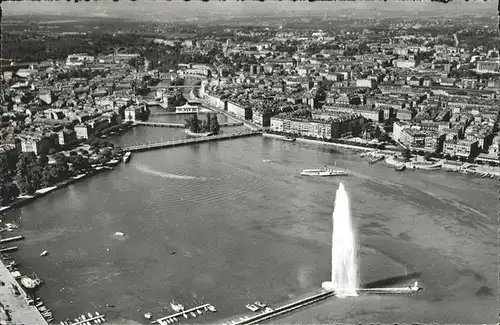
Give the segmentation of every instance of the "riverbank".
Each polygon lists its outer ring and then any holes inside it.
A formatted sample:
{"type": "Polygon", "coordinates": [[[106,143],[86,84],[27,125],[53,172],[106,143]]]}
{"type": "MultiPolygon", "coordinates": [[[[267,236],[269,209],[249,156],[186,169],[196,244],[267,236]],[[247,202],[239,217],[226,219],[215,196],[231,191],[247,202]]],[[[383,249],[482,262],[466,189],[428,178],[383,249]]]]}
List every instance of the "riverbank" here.
{"type": "Polygon", "coordinates": [[[23,194],[18,196],[16,200],[7,206],[0,206],[0,213],[5,213],[13,209],[21,207],[34,201],[48,194],[53,192],[58,189],[63,188],[76,182],[101,172],[111,170],[114,168],[111,166],[97,166],[86,172],[72,177],[53,186],[40,189],[36,191],[31,195],[27,195],[23,194]]]}
{"type": "MultiPolygon", "coordinates": [[[[480,176],[484,173],[488,173],[493,175],[496,177],[500,177],[500,169],[497,167],[478,165],[467,163],[461,163],[444,159],[440,159],[433,162],[428,162],[421,156],[416,156],[410,161],[404,163],[408,169],[421,170],[441,170],[458,172],[465,169],[469,166],[476,166],[474,175],[480,176]]],[[[396,149],[387,149],[383,150],[361,146],[351,145],[315,140],[300,138],[296,138],[297,142],[312,143],[331,146],[346,149],[350,149],[357,152],[361,151],[369,153],[373,153],[375,152],[387,155],[385,163],[392,166],[404,162],[392,158],[400,151],[396,149]]],[[[263,133],[264,137],[279,139],[284,139],[285,136],[267,133],[263,133]]],[[[471,170],[468,174],[472,174],[471,170]]]]}
{"type": "MultiPolygon", "coordinates": [[[[370,152],[378,152],[386,154],[393,154],[400,151],[396,148],[388,149],[381,150],[381,149],[372,148],[361,146],[350,144],[344,144],[332,142],[328,142],[319,140],[315,140],[302,138],[296,138],[296,141],[301,142],[308,143],[312,143],[324,145],[332,146],[345,149],[350,149],[357,152],[361,151],[370,152]]],[[[280,139],[286,138],[286,136],[278,135],[276,134],[266,133],[264,131],[263,136],[266,137],[280,139]]]]}
{"type": "Polygon", "coordinates": [[[402,160],[395,157],[395,155],[388,155],[385,160],[386,165],[395,166],[399,164],[404,163],[406,168],[410,169],[427,170],[443,170],[449,172],[463,172],[472,175],[476,176],[480,176],[485,173],[492,175],[495,177],[500,177],[500,170],[498,167],[494,167],[481,165],[476,165],[468,163],[462,163],[454,161],[450,161],[445,159],[441,159],[433,161],[426,161],[423,157],[419,156],[412,157],[412,158],[409,162],[405,162],[402,160]],[[469,168],[471,166],[476,166],[473,174],[473,170],[469,168]]]}

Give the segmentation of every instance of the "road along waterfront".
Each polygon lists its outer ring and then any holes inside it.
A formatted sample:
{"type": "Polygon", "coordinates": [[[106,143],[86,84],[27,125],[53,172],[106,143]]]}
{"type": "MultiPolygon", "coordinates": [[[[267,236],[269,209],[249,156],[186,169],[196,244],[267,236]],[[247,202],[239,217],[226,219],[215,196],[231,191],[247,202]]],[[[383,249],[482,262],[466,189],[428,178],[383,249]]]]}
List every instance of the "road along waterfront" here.
{"type": "Polygon", "coordinates": [[[342,179],[351,195],[354,221],[359,233],[362,284],[415,273],[425,290],[418,297],[335,299],[327,301],[328,313],[321,306],[309,308],[318,312],[313,315],[307,310],[279,320],[295,323],[338,320],[348,316],[351,321],[432,322],[487,323],[495,317],[496,295],[496,218],[494,181],[447,173],[398,173],[383,164],[368,166],[365,160],[344,150],[310,143],[290,143],[262,137],[251,137],[227,141],[206,143],[135,154],[130,163],[62,189],[6,215],[6,221],[17,221],[26,239],[19,250],[22,273],[36,272],[45,282],[38,292],[58,320],[98,309],[110,319],[125,318],[147,323],[142,315],[150,311],[155,318],[170,314],[166,309],[172,299],[189,307],[209,302],[218,308],[219,313],[203,315],[187,322],[209,324],[245,311],[244,305],[255,300],[263,301],[272,306],[315,290],[329,277],[330,221],[338,178],[305,178],[298,175],[297,170],[334,164],[348,170],[350,175],[342,179]],[[384,315],[373,311],[383,303],[384,315]],[[44,258],[39,256],[42,249],[52,253],[44,258]]]}

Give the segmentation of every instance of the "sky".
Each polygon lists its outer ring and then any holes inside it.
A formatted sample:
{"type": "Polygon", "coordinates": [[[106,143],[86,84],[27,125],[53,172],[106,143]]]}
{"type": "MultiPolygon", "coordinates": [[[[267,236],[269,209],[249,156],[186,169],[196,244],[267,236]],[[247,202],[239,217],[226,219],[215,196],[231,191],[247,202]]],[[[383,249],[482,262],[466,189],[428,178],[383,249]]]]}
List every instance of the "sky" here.
{"type": "Polygon", "coordinates": [[[168,0],[154,1],[139,0],[135,2],[122,0],[118,2],[113,2],[109,0],[87,2],[81,1],[77,3],[64,1],[14,2],[6,2],[2,3],[4,19],[12,15],[27,14],[48,14],[83,17],[112,17],[148,21],[169,21],[193,17],[237,17],[282,16],[286,17],[311,16],[336,16],[348,12],[357,16],[369,16],[380,15],[384,17],[396,17],[401,13],[409,13],[425,16],[440,14],[446,15],[464,13],[490,13],[495,17],[497,13],[497,3],[492,0],[472,0],[467,3],[463,0],[455,0],[447,4],[424,1],[405,1],[389,0],[385,2],[379,0],[369,1],[362,0],[345,2],[294,2],[287,0],[281,2],[268,0],[264,2],[251,1],[237,2],[233,0],[228,0],[224,2],[213,0],[207,2],[197,1],[186,2],[179,0],[166,1],[168,0]]]}

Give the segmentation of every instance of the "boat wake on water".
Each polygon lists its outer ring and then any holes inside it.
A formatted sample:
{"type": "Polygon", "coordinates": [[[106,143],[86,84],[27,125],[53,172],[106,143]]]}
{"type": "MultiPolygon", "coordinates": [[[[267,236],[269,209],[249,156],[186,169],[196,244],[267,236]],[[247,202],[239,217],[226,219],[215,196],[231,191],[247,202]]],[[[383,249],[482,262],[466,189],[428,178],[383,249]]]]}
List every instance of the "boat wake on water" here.
{"type": "Polygon", "coordinates": [[[136,164],[136,169],[144,173],[170,179],[189,180],[197,180],[204,181],[207,179],[203,177],[199,177],[184,175],[180,175],[168,173],[163,172],[152,169],[145,165],[141,164],[136,164]]]}

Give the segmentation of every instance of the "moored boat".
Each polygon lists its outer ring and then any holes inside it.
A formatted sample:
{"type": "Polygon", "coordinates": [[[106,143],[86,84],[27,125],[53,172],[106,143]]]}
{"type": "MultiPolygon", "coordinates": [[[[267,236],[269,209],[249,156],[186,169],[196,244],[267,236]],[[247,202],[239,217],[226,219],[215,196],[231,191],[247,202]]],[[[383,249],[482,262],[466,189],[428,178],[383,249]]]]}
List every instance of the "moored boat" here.
{"type": "Polygon", "coordinates": [[[373,164],[379,161],[384,159],[386,157],[383,155],[379,156],[377,156],[373,158],[369,161],[369,164],[373,164]]]}
{"type": "Polygon", "coordinates": [[[395,165],[395,170],[398,171],[404,171],[406,169],[406,165],[405,163],[402,163],[395,165]]]}
{"type": "Polygon", "coordinates": [[[282,139],[283,141],[292,142],[296,141],[296,138],[289,136],[287,136],[282,139]]]}
{"type": "Polygon", "coordinates": [[[197,133],[193,132],[188,129],[185,129],[185,134],[189,137],[194,138],[201,137],[205,137],[210,136],[214,134],[213,132],[207,132],[197,133]]]}
{"type": "Polygon", "coordinates": [[[123,162],[128,163],[130,161],[131,157],[131,152],[129,151],[125,153],[123,157],[123,162]]]}
{"type": "Polygon", "coordinates": [[[27,276],[23,276],[20,281],[23,286],[28,289],[33,289],[42,284],[42,281],[39,279],[33,279],[27,276]]]}
{"type": "Polygon", "coordinates": [[[250,310],[254,312],[258,311],[259,309],[260,308],[252,304],[247,304],[245,307],[250,310]]]}
{"type": "Polygon", "coordinates": [[[173,311],[178,312],[180,312],[184,310],[184,306],[181,304],[176,304],[173,302],[171,303],[170,304],[170,305],[173,311]]]}

